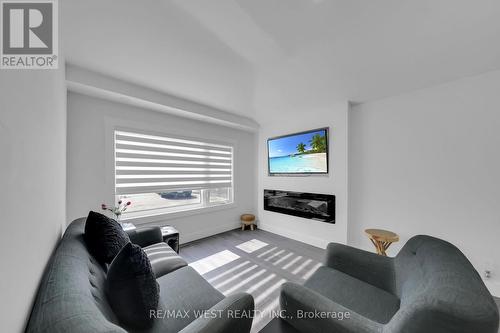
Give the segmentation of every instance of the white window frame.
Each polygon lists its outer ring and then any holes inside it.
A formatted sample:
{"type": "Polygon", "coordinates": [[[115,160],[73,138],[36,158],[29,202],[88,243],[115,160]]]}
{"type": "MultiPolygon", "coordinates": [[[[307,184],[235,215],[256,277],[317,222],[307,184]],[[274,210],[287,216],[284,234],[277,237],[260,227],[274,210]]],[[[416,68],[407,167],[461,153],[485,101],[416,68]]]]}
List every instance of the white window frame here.
{"type": "Polygon", "coordinates": [[[159,216],[183,213],[188,212],[194,212],[199,211],[201,213],[212,208],[218,208],[233,207],[234,201],[233,188],[229,187],[229,198],[228,202],[224,203],[210,203],[209,198],[209,189],[204,189],[200,190],[201,194],[201,202],[196,204],[189,204],[163,208],[153,209],[149,211],[151,213],[145,213],[146,211],[131,212],[129,213],[123,214],[121,220],[124,221],[134,220],[146,218],[154,219],[155,216],[159,216]]]}
{"type": "MultiPolygon", "coordinates": [[[[108,202],[114,203],[116,198],[115,193],[115,131],[128,131],[161,136],[174,136],[178,138],[189,140],[206,141],[213,143],[231,146],[233,150],[231,171],[232,177],[232,186],[230,189],[230,199],[228,203],[216,204],[210,204],[208,200],[204,200],[208,204],[189,208],[180,205],[177,210],[172,208],[169,212],[158,209],[157,212],[148,214],[130,214],[129,216],[123,215],[121,220],[134,223],[135,225],[162,223],[162,221],[200,214],[232,209],[237,207],[235,192],[237,184],[234,173],[237,144],[236,140],[228,140],[224,138],[209,136],[203,138],[197,137],[186,137],[180,132],[174,129],[166,131],[163,127],[156,125],[108,117],[105,117],[105,169],[108,170],[105,185],[107,194],[104,196],[110,198],[108,202]]],[[[208,191],[202,191],[203,195],[208,196],[208,191]]]]}

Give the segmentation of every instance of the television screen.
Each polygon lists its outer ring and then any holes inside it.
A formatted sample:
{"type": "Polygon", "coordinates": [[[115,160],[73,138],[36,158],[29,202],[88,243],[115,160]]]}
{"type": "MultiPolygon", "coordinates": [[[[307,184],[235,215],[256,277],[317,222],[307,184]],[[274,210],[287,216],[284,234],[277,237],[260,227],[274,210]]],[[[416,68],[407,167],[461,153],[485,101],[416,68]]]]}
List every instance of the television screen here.
{"type": "Polygon", "coordinates": [[[268,166],[270,175],[289,174],[328,174],[328,128],[324,128],[268,139],[268,166]]]}

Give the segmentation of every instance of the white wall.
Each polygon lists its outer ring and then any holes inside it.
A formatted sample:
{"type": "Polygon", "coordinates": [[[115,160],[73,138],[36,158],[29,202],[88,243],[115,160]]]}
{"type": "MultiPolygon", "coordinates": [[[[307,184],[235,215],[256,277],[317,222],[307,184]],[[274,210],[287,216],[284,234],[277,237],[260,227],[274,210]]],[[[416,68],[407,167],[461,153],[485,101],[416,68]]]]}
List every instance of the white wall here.
{"type": "Polygon", "coordinates": [[[255,131],[258,129],[258,125],[253,119],[228,112],[176,96],[153,90],[147,87],[128,82],[67,63],[66,64],[66,82],[69,91],[87,95],[120,103],[126,103],[138,107],[165,113],[172,115],[244,130],[255,131]]]}
{"type": "MultiPolygon", "coordinates": [[[[174,1],[143,0],[139,1],[107,0],[65,0],[60,2],[64,14],[62,22],[65,28],[62,32],[64,42],[67,48],[66,57],[69,62],[129,82],[220,109],[248,116],[253,115],[253,67],[237,54],[218,37],[189,14],[174,1]]],[[[228,26],[228,30],[234,31],[233,26],[228,26]]]]}
{"type": "Polygon", "coordinates": [[[160,224],[172,224],[180,231],[182,243],[239,227],[239,215],[245,212],[253,212],[256,208],[256,189],[255,134],[235,129],[173,116],[128,105],[108,101],[76,93],[68,93],[68,176],[67,181],[68,221],[87,215],[89,210],[98,210],[102,202],[112,202],[113,198],[112,170],[113,152],[113,142],[109,138],[109,134],[115,126],[148,130],[161,133],[176,134],[188,137],[202,138],[235,144],[234,166],[235,186],[235,206],[227,209],[215,209],[211,211],[167,220],[161,218],[152,222],[160,224]]]}
{"type": "Polygon", "coordinates": [[[367,227],[378,227],[395,231],[401,236],[401,241],[389,249],[389,255],[395,255],[402,245],[413,235],[427,234],[442,238],[455,244],[465,253],[482,275],[485,268],[493,270],[493,277],[487,284],[496,295],[500,295],[500,241],[500,149],[500,72],[496,71],[474,77],[464,79],[398,96],[354,106],[350,115],[349,144],[349,157],[350,217],[348,240],[351,245],[374,250],[363,231],[367,227]]]}
{"type": "Polygon", "coordinates": [[[0,70],[0,210],[1,214],[0,253],[2,253],[2,272],[0,276],[0,292],[3,300],[0,304],[0,323],[4,332],[20,332],[24,330],[42,274],[65,225],[65,210],[66,120],[66,97],[64,85],[64,69],[57,70],[0,70]]]}
{"type": "Polygon", "coordinates": [[[347,239],[347,120],[348,103],[332,103],[328,106],[310,108],[305,112],[299,109],[295,110],[287,108],[281,111],[278,109],[261,116],[261,130],[259,131],[258,154],[259,163],[258,168],[259,187],[257,192],[259,212],[259,224],[262,229],[323,248],[330,242],[346,243],[347,239]],[[267,155],[267,138],[321,127],[330,127],[329,145],[330,153],[330,173],[326,176],[289,177],[273,176],[268,176],[267,155]],[[263,210],[263,193],[264,189],[286,190],[328,194],[336,194],[336,223],[332,224],[263,210]]]}

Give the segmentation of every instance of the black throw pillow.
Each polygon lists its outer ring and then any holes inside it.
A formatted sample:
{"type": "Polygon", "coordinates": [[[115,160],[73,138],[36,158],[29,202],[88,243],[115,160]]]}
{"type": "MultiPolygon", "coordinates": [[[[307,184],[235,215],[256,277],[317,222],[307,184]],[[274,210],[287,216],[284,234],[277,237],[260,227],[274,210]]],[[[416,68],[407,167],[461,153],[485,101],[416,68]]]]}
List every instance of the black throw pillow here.
{"type": "Polygon", "coordinates": [[[150,310],[157,310],[159,299],[160,286],[157,282],[149,260],[145,252],[138,246],[128,242],[118,254],[109,267],[105,285],[105,289],[108,300],[119,321],[129,327],[138,329],[151,327],[153,323],[154,317],[150,315],[150,310]]]}
{"type": "Polygon", "coordinates": [[[86,221],[84,239],[89,251],[101,264],[110,263],[115,257],[125,244],[130,242],[129,236],[127,234],[122,228],[118,222],[102,214],[96,212],[90,211],[86,221]]]}

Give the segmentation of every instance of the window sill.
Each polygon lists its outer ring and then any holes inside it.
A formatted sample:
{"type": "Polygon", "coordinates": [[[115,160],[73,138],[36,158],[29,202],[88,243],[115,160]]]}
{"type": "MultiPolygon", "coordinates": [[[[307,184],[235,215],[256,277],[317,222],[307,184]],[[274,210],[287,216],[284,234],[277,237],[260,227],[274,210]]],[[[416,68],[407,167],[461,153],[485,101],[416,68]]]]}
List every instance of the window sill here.
{"type": "Polygon", "coordinates": [[[145,224],[158,224],[161,222],[173,219],[202,214],[224,210],[228,210],[236,207],[236,205],[233,201],[232,203],[211,206],[205,207],[201,207],[192,209],[180,210],[175,212],[165,213],[160,213],[141,216],[126,218],[128,217],[123,216],[121,220],[123,222],[132,223],[137,226],[145,224]]]}

